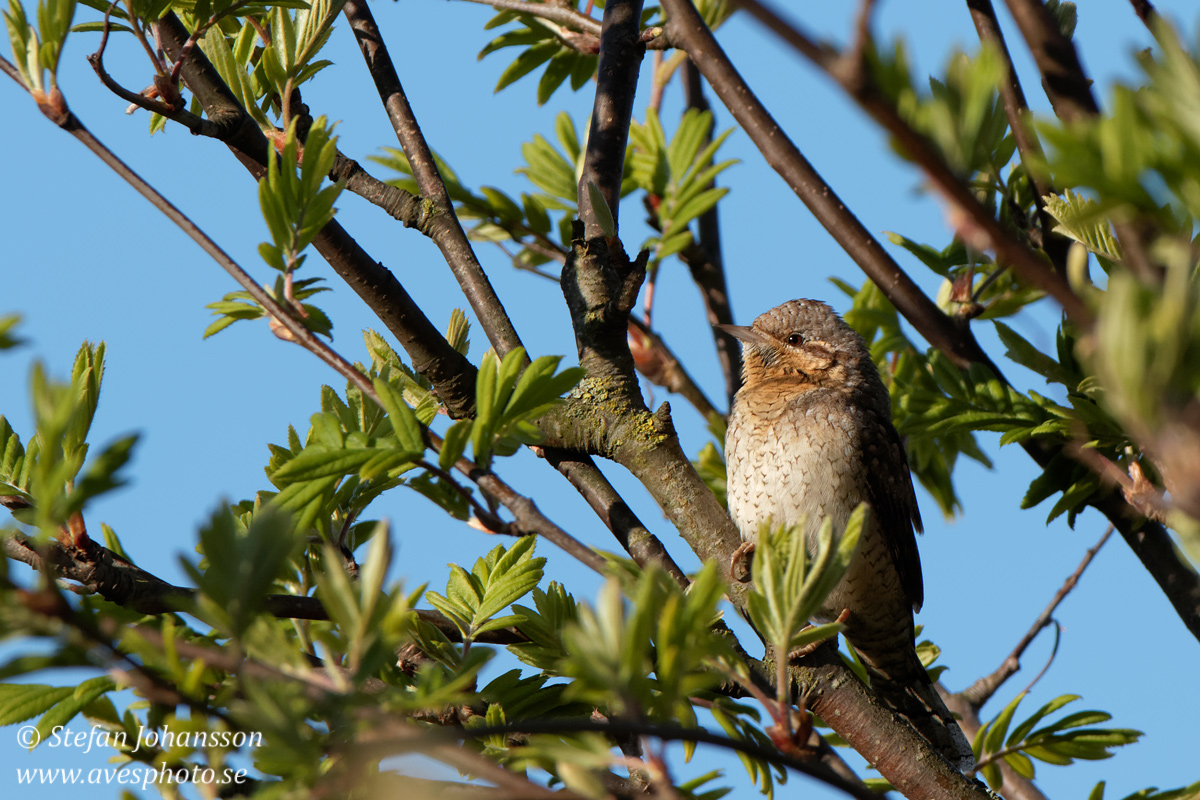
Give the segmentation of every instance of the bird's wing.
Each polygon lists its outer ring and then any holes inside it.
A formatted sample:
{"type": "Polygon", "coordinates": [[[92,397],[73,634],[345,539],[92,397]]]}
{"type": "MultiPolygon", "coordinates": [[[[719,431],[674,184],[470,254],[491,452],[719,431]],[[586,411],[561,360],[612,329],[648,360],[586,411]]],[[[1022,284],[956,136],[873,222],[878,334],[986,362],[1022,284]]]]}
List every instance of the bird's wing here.
{"type": "MultiPolygon", "coordinates": [[[[867,464],[867,497],[872,507],[872,514],[879,522],[906,595],[915,610],[919,610],[923,601],[923,587],[920,561],[914,530],[921,531],[922,526],[904,446],[889,418],[872,420],[876,423],[863,426],[863,450],[867,464]]],[[[867,410],[868,415],[879,415],[876,410],[867,410]]]]}

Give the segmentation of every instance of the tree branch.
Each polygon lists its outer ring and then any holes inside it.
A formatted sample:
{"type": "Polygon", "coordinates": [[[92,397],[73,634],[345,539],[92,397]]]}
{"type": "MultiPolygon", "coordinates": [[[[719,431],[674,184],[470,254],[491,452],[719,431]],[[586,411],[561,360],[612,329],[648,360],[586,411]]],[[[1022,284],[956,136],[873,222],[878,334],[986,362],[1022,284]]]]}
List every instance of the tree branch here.
{"type": "Polygon", "coordinates": [[[640,37],[641,0],[611,0],[604,9],[596,92],[587,146],[579,189],[578,208],[585,227],[585,237],[590,240],[603,234],[592,205],[588,184],[595,184],[607,205],[615,223],[619,220],[620,186],[639,68],[645,49],[640,37]]]}
{"type": "Polygon", "coordinates": [[[365,0],[346,0],[343,12],[356,37],[373,80],[423,196],[435,206],[430,222],[433,240],[437,244],[492,345],[500,356],[522,345],[505,310],[478,261],[455,213],[446,188],[405,94],[389,54],[365,0]]]}
{"type": "MultiPolygon", "coordinates": [[[[147,199],[191,238],[240,284],[245,291],[290,335],[290,339],[311,352],[354,385],[368,398],[383,407],[371,381],[287,311],[187,217],[91,135],[68,110],[63,127],[82,141],[122,178],[147,199]]],[[[469,460],[461,457],[455,467],[513,513],[516,525],[522,533],[543,536],[598,572],[604,570],[604,560],[593,550],[586,547],[544,516],[530,499],[519,494],[491,472],[477,467],[469,460]]],[[[441,438],[426,429],[425,436],[434,448],[440,450],[441,438]]]]}
{"type": "MultiPolygon", "coordinates": [[[[454,211],[450,198],[404,92],[392,61],[365,0],[348,0],[343,11],[355,34],[379,93],[423,195],[433,201],[435,209],[426,228],[441,250],[491,343],[500,356],[521,344],[502,305],[478,262],[454,211]]],[[[595,466],[579,459],[573,466],[570,475],[563,473],[595,508],[617,508],[617,514],[597,511],[624,546],[632,542],[643,558],[654,552],[665,554],[665,550],[632,515],[620,512],[628,507],[595,466]]],[[[668,560],[662,563],[670,571],[673,563],[668,560]]],[[[556,459],[556,466],[565,462],[556,459]]]]}
{"type": "Polygon", "coordinates": [[[595,112],[579,192],[582,217],[561,283],[571,313],[581,364],[589,374],[564,405],[548,413],[538,424],[547,435],[546,448],[560,447],[569,452],[605,456],[625,466],[645,485],[692,548],[703,558],[724,555],[723,564],[740,540],[727,514],[704,485],[679,446],[666,404],[654,415],[646,409],[636,377],[627,339],[629,316],[645,273],[644,256],[631,263],[617,238],[606,239],[591,207],[587,185],[594,182],[615,212],[637,71],[642,53],[636,38],[639,3],[610,2],[606,7],[595,112]],[[599,233],[584,239],[585,224],[599,233]]]}
{"type": "Polygon", "coordinates": [[[830,640],[789,668],[790,677],[799,688],[799,698],[804,705],[828,724],[909,800],[959,799],[984,800],[990,796],[980,784],[967,779],[934,750],[907,722],[882,705],[846,666],[830,640]]]}
{"type": "Polygon", "coordinates": [[[601,24],[591,17],[581,13],[572,7],[563,7],[540,2],[529,2],[525,0],[464,0],[470,2],[490,6],[499,10],[513,11],[561,24],[581,33],[597,38],[601,36],[601,24]]]}
{"type": "Polygon", "coordinates": [[[977,711],[989,700],[1005,681],[1020,669],[1020,659],[1028,647],[1042,629],[1051,624],[1056,609],[1077,584],[1080,577],[1100,549],[1107,541],[1115,528],[1111,523],[1098,542],[1088,550],[1078,566],[1066,580],[1037,618],[1034,623],[999,667],[990,674],[979,679],[961,693],[968,703],[977,711]]]}
{"type": "Polygon", "coordinates": [[[657,537],[648,530],[595,464],[590,457],[573,455],[559,448],[545,448],[543,452],[545,459],[570,482],[609,529],[624,549],[637,564],[644,568],[656,563],[666,570],[680,586],[687,587],[691,582],[657,537]]]}

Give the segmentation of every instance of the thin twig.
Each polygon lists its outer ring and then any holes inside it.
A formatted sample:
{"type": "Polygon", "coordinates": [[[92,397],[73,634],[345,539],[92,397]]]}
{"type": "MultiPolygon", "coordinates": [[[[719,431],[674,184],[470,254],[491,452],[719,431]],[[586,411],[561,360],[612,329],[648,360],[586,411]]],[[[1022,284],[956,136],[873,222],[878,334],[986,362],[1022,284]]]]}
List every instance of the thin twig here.
{"type": "Polygon", "coordinates": [[[1055,594],[1049,603],[1038,616],[1031,627],[997,669],[990,674],[979,679],[961,693],[975,709],[981,708],[1007,680],[1020,669],[1020,659],[1039,632],[1053,622],[1053,614],[1064,599],[1075,587],[1084,571],[1115,530],[1111,522],[1103,535],[1095,545],[1087,551],[1080,563],[1055,594]]]}
{"type": "Polygon", "coordinates": [[[465,0],[465,1],[489,6],[502,10],[513,11],[544,19],[567,26],[576,31],[599,38],[601,31],[601,24],[594,19],[579,12],[573,8],[538,2],[528,2],[524,0],[465,0]]]}
{"type": "Polygon", "coordinates": [[[1051,623],[1054,627],[1054,639],[1051,652],[1040,670],[1021,692],[1021,694],[1027,694],[1041,679],[1046,674],[1056,658],[1061,639],[1062,626],[1057,620],[1052,619],[1051,623]]]}
{"type": "MultiPolygon", "coordinates": [[[[121,98],[137,106],[172,120],[184,126],[194,134],[218,138],[224,133],[224,129],[210,121],[189,112],[182,104],[182,100],[172,85],[170,91],[180,102],[179,106],[166,102],[157,101],[147,95],[130,91],[121,86],[108,74],[103,65],[103,58],[110,32],[110,15],[115,3],[105,13],[101,40],[95,53],[88,55],[87,59],[105,87],[121,98]]],[[[165,77],[160,73],[155,76],[155,86],[161,96],[165,77]]]]}

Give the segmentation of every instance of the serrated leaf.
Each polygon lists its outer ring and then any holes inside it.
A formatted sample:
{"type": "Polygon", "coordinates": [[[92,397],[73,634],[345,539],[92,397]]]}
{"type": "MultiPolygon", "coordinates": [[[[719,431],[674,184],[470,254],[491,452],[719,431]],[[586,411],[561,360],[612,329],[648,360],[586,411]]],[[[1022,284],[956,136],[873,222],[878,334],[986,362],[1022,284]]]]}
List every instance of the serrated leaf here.
{"type": "Polygon", "coordinates": [[[381,451],[375,448],[347,449],[330,449],[320,446],[310,446],[287,462],[271,475],[272,482],[281,487],[298,482],[309,481],[330,476],[341,476],[353,473],[381,451]]]}
{"type": "Polygon", "coordinates": [[[22,722],[46,711],[74,693],[74,687],[61,687],[33,684],[0,684],[0,725],[6,726],[22,722]]]}

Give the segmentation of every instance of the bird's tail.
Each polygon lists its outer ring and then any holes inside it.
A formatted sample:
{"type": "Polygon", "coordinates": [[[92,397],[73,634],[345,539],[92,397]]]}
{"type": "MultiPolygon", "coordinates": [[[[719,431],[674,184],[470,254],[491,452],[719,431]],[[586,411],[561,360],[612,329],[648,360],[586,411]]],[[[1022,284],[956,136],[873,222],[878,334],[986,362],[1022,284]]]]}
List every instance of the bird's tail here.
{"type": "Polygon", "coordinates": [[[953,765],[963,772],[974,769],[975,764],[971,746],[952,714],[938,694],[912,646],[899,651],[892,651],[886,659],[872,659],[860,652],[860,656],[870,677],[872,688],[881,701],[905,717],[921,735],[953,765]]]}

